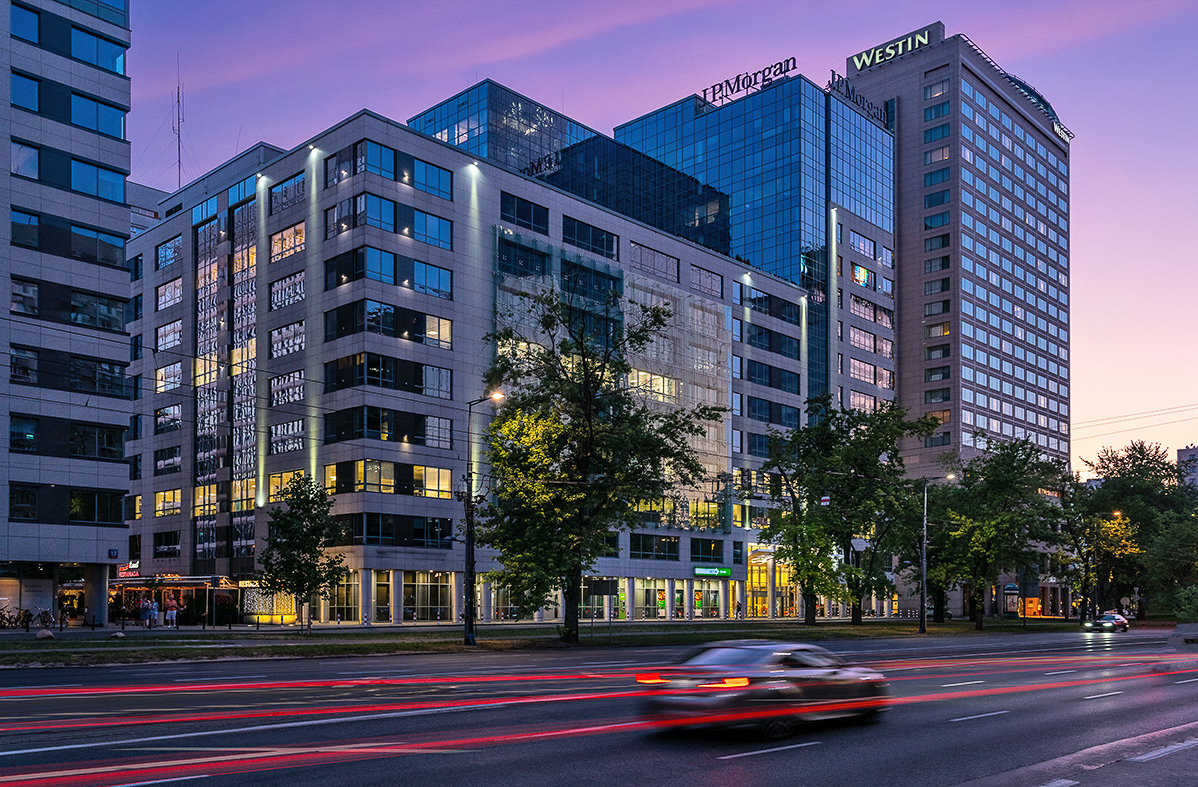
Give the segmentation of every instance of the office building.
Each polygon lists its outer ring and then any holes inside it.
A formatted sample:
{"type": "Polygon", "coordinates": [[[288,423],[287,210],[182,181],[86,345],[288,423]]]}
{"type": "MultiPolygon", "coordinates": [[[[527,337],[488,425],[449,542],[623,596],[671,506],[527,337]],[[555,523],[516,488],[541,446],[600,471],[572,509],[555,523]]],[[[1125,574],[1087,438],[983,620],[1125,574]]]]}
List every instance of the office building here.
{"type": "Polygon", "coordinates": [[[131,158],[124,127],[131,86],[125,74],[125,52],[130,42],[126,0],[26,0],[10,3],[3,16],[9,25],[2,37],[11,93],[3,113],[3,133],[10,141],[11,157],[1,200],[10,211],[10,231],[0,266],[11,288],[10,314],[0,325],[0,342],[8,356],[10,370],[0,383],[0,411],[9,428],[0,430],[8,506],[0,514],[0,605],[34,611],[57,608],[55,589],[59,581],[83,578],[86,618],[104,623],[107,613],[108,568],[127,558],[127,529],[121,513],[129,482],[123,447],[130,411],[126,367],[140,349],[124,330],[130,278],[123,246],[130,233],[130,213],[124,188],[131,158]]]}
{"type": "Polygon", "coordinates": [[[999,440],[1029,438],[1049,457],[1069,460],[1069,275],[1069,148],[1072,135],[1047,99],[1026,81],[1004,70],[965,35],[947,36],[940,22],[847,58],[846,73],[853,87],[876,103],[890,105],[897,152],[897,251],[901,260],[898,291],[899,400],[913,415],[932,414],[943,424],[924,444],[905,447],[908,469],[914,476],[942,476],[941,454],[976,449],[975,432],[999,440]]]}
{"type": "MultiPolygon", "coordinates": [[[[468,457],[478,458],[489,407],[474,407],[493,351],[484,340],[522,291],[577,282],[620,289],[629,299],[672,304],[676,320],[666,338],[633,362],[632,383],[663,405],[703,402],[727,406],[731,415],[695,442],[710,480],[645,514],[645,527],[618,536],[616,556],[599,559],[594,578],[616,579],[616,595],[586,595],[591,616],[646,617],[726,614],[740,601],[749,611],[795,610],[797,601],[786,575],[749,567],[750,546],[765,510],[734,494],[737,486],[753,493],[768,446],[767,429],[797,426],[806,394],[805,293],[793,284],[487,158],[364,110],[290,150],[259,144],[168,197],[158,207],[165,219],[130,240],[139,307],[128,329],[146,348],[129,370],[140,381],[137,423],[127,450],[135,481],[129,511],[137,573],[240,580],[248,614],[282,613],[251,589],[256,557],[266,535],[271,501],[297,471],[323,480],[353,536],[342,548],[352,572],[316,619],[377,623],[454,620],[462,610],[464,554],[456,535],[462,512],[459,493],[468,457]]],[[[512,615],[504,590],[480,579],[475,589],[482,621],[512,615]]]]}

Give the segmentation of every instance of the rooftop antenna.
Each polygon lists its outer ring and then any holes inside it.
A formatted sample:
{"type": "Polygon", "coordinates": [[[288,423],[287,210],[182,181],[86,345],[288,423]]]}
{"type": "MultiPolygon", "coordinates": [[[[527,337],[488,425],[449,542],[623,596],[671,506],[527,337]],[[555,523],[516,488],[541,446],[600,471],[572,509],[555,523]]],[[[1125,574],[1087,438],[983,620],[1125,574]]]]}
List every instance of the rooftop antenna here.
{"type": "Polygon", "coordinates": [[[182,126],[184,119],[184,113],[183,92],[181,82],[181,76],[178,52],[177,55],[177,86],[175,95],[174,118],[172,129],[176,137],[177,157],[177,189],[181,189],[182,171],[182,155],[181,148],[182,126]]]}

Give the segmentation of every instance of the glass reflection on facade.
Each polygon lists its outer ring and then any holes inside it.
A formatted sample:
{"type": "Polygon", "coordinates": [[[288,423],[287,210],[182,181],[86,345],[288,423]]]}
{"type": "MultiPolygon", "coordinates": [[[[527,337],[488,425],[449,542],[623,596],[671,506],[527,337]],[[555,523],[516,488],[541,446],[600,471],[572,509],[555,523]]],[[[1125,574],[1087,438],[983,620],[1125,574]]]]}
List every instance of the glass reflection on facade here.
{"type": "Polygon", "coordinates": [[[257,307],[256,294],[256,227],[258,204],[256,198],[232,209],[233,280],[231,358],[230,368],[233,402],[232,445],[232,529],[231,573],[251,573],[254,569],[255,541],[255,478],[257,466],[256,423],[257,416],[256,379],[257,375],[256,340],[257,307]]]}
{"type": "Polygon", "coordinates": [[[201,496],[197,490],[214,487],[218,482],[218,471],[224,464],[225,444],[221,434],[226,418],[224,393],[218,386],[220,371],[227,362],[221,335],[222,309],[218,294],[225,277],[224,256],[218,253],[220,242],[220,221],[213,219],[195,228],[196,254],[196,351],[194,375],[196,410],[195,456],[194,479],[197,492],[194,506],[195,570],[202,573],[215,572],[217,536],[217,503],[215,494],[201,496]]]}

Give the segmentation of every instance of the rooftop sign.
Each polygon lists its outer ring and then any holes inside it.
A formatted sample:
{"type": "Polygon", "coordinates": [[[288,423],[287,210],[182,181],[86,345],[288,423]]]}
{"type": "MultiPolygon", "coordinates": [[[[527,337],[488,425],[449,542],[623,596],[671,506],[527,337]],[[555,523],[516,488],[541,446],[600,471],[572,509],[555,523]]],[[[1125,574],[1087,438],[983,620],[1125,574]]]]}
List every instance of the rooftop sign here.
{"type": "Polygon", "coordinates": [[[850,103],[858,107],[870,118],[884,125],[887,123],[885,106],[878,106],[857,91],[847,78],[832,70],[827,89],[842,96],[850,103]]]}
{"type": "Polygon", "coordinates": [[[714,102],[725,100],[740,92],[768,87],[774,80],[787,75],[792,70],[797,69],[797,62],[794,56],[752,72],[747,72],[715,84],[703,90],[702,97],[705,101],[714,102]]]}
{"type": "Polygon", "coordinates": [[[902,56],[931,43],[943,40],[943,23],[936,22],[922,29],[853,55],[849,60],[858,71],[868,69],[902,56]]]}

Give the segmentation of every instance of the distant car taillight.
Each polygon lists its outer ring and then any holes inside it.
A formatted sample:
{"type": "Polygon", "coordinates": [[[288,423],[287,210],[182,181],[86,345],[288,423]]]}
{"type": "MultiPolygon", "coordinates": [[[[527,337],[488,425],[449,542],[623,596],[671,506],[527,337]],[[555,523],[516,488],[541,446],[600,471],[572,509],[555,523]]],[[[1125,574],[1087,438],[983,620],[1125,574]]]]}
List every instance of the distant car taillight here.
{"type": "Polygon", "coordinates": [[[661,677],[659,673],[645,673],[636,675],[636,682],[639,684],[653,684],[668,683],[669,681],[661,677]]]}
{"type": "Polygon", "coordinates": [[[743,688],[748,686],[750,682],[748,678],[741,677],[735,678],[726,678],[718,682],[701,684],[700,683],[699,688],[727,689],[734,688],[743,688]]]}

